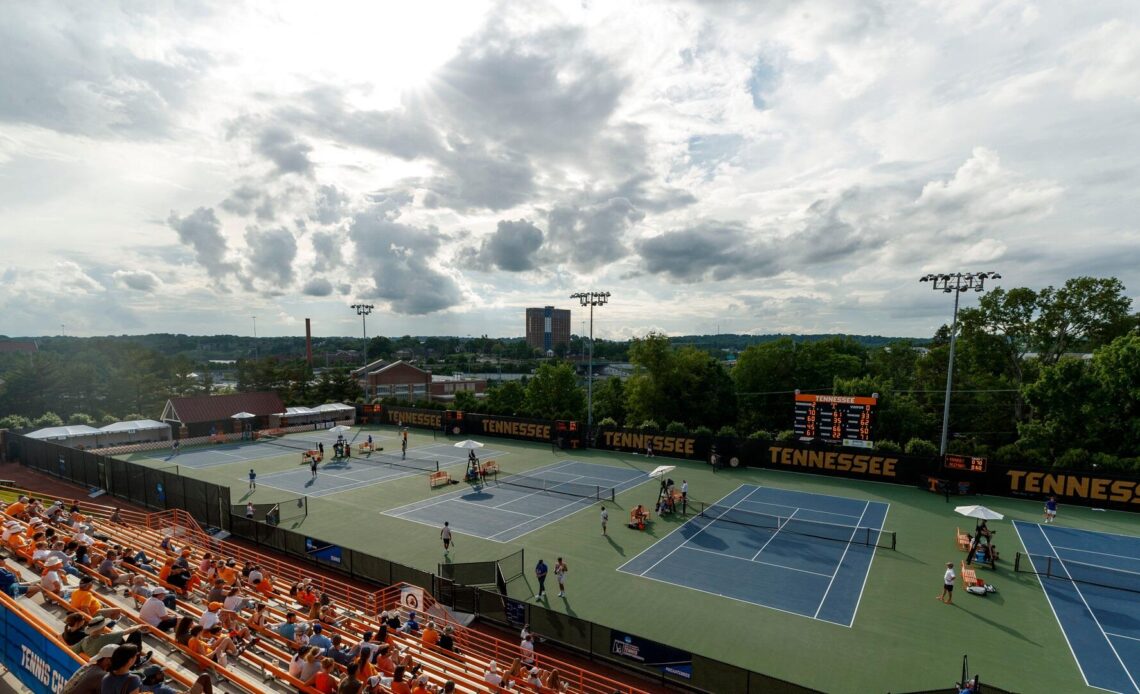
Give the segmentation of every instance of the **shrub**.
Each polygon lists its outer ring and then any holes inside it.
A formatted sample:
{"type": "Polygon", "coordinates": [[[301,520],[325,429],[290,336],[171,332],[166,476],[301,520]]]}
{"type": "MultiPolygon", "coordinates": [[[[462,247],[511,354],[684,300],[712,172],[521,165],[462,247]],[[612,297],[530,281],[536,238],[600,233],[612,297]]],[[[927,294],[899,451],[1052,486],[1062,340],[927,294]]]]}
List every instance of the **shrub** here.
{"type": "Polygon", "coordinates": [[[684,434],[688,432],[687,427],[683,423],[676,421],[672,421],[667,424],[665,428],[665,432],[671,434],[684,434]]]}
{"type": "Polygon", "coordinates": [[[716,437],[727,438],[738,438],[739,436],[736,428],[730,425],[723,425],[716,433],[716,437]]]}
{"type": "Polygon", "coordinates": [[[638,427],[639,430],[648,431],[656,431],[660,429],[659,424],[655,420],[649,419],[645,419],[638,427]]]}
{"type": "Polygon", "coordinates": [[[99,421],[101,426],[106,426],[117,422],[118,420],[115,416],[110,414],[105,414],[99,421]]]}
{"type": "Polygon", "coordinates": [[[36,419],[32,422],[33,426],[40,428],[57,426],[61,426],[65,423],[58,415],[53,412],[48,411],[36,419]]]}
{"type": "Polygon", "coordinates": [[[692,433],[694,436],[703,437],[713,436],[713,431],[711,428],[702,425],[693,430],[692,433]]]}
{"type": "Polygon", "coordinates": [[[0,429],[20,430],[30,428],[32,424],[29,419],[20,415],[11,414],[0,419],[0,429]]]}
{"type": "Polygon", "coordinates": [[[905,445],[905,451],[908,455],[923,456],[933,456],[938,454],[939,450],[937,446],[931,442],[922,438],[916,437],[909,440],[905,445]]]}
{"type": "Polygon", "coordinates": [[[70,425],[81,425],[94,426],[95,422],[94,418],[84,413],[73,413],[68,417],[67,424],[70,425]]]}
{"type": "Polygon", "coordinates": [[[603,427],[616,427],[619,425],[613,417],[604,417],[598,422],[598,426],[603,427]]]}
{"type": "Polygon", "coordinates": [[[770,432],[763,430],[758,430],[751,433],[748,437],[749,440],[757,441],[765,443],[770,443],[773,441],[773,437],[770,432]]]}
{"type": "Polygon", "coordinates": [[[875,442],[875,450],[893,453],[902,453],[902,447],[896,442],[889,440],[882,440],[875,442]]]}
{"type": "Polygon", "coordinates": [[[797,440],[797,436],[793,430],[785,430],[778,432],[775,438],[776,442],[792,442],[797,440]]]}
{"type": "Polygon", "coordinates": [[[1091,468],[1093,460],[1091,454],[1087,450],[1079,448],[1073,448],[1067,450],[1056,459],[1053,464],[1053,468],[1079,470],[1091,468]]]}

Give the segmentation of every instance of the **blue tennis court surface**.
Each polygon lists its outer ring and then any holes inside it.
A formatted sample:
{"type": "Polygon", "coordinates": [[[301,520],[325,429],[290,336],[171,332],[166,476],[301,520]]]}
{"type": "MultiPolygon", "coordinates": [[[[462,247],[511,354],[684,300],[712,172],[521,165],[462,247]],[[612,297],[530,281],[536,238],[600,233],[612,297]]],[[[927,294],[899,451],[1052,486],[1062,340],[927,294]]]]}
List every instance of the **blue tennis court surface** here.
{"type": "MultiPolygon", "coordinates": [[[[572,496],[566,493],[583,485],[615,490],[620,493],[648,481],[646,473],[635,470],[569,460],[565,460],[546,467],[528,470],[525,475],[527,484],[549,485],[551,491],[514,487],[491,480],[482,486],[463,489],[386,511],[387,515],[438,527],[446,520],[455,532],[502,542],[508,542],[598,503],[598,499],[572,496]]],[[[508,473],[500,473],[500,479],[507,479],[508,473]]],[[[481,458],[489,458],[481,451],[481,458]]]]}
{"type": "Polygon", "coordinates": [[[714,505],[704,516],[696,516],[621,567],[619,571],[849,627],[852,625],[889,506],[883,503],[743,484],[714,505]],[[766,528],[744,523],[762,521],[763,516],[775,521],[766,528]]]}
{"type": "MultiPolygon", "coordinates": [[[[151,453],[145,459],[168,464],[175,464],[197,469],[207,468],[239,462],[278,457],[295,448],[299,454],[302,449],[315,448],[318,443],[323,443],[330,456],[338,435],[325,430],[314,430],[310,432],[290,434],[280,439],[288,445],[261,440],[248,440],[221,444],[196,446],[184,449],[176,455],[166,450],[151,453]]],[[[387,436],[372,432],[373,441],[390,449],[393,441],[398,454],[400,446],[393,436],[387,436]],[[385,444],[385,438],[391,442],[385,444]]],[[[367,439],[366,433],[357,436],[355,432],[348,432],[346,438],[356,444],[367,439]]]]}
{"type": "Polygon", "coordinates": [[[1032,569],[1037,572],[1043,589],[1087,684],[1108,691],[1140,693],[1140,597],[1134,591],[1140,591],[1140,538],[1056,526],[1015,521],[1014,526],[1032,562],[1032,569]]]}

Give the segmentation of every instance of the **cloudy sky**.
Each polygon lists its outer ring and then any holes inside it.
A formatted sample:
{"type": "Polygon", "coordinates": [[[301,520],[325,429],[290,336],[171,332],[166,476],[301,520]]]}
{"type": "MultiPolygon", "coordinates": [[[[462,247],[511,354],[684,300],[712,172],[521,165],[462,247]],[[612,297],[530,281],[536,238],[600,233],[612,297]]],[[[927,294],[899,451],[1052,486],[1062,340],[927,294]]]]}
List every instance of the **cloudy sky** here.
{"type": "MultiPolygon", "coordinates": [[[[571,306],[574,291],[607,290],[614,296],[595,321],[599,336],[728,332],[834,332],[926,336],[949,317],[950,301],[916,281],[925,272],[997,270],[1006,286],[1042,287],[1081,274],[1118,277],[1140,298],[1140,6],[1134,0],[1068,3],[1011,0],[867,1],[485,3],[481,2],[25,2],[0,2],[0,335],[160,333],[251,334],[296,335],[311,316],[316,335],[356,335],[360,323],[348,305],[360,299],[376,305],[369,333],[520,336],[526,305],[571,306]]],[[[584,313],[575,307],[573,331],[583,331],[584,313]]]]}

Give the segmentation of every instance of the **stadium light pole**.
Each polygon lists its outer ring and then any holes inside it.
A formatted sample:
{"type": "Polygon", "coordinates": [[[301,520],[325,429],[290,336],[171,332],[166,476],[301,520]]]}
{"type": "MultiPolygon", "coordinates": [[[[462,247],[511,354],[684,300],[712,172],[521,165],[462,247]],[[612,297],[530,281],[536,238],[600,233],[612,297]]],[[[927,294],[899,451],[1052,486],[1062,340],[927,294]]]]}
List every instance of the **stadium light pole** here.
{"type": "Polygon", "coordinates": [[[930,274],[920,278],[920,282],[931,282],[933,290],[954,294],[954,309],[951,329],[949,361],[944,402],[940,449],[940,455],[946,456],[948,441],[948,428],[957,331],[957,318],[960,294],[968,291],[983,292],[986,279],[1001,279],[997,272],[979,272],[977,273],[930,274]]]}
{"type": "Polygon", "coordinates": [[[364,366],[367,367],[368,363],[368,346],[367,341],[366,318],[374,309],[374,305],[366,304],[353,304],[351,306],[362,319],[362,326],[364,342],[364,347],[363,351],[364,359],[364,366]]]}
{"type": "Polygon", "coordinates": [[[588,416],[587,427],[592,429],[592,392],[593,370],[593,348],[594,344],[593,333],[593,310],[595,306],[602,306],[606,304],[611,294],[607,292],[581,292],[570,295],[570,299],[579,299],[581,306],[590,308],[589,331],[589,337],[590,341],[589,348],[588,377],[588,416]]]}

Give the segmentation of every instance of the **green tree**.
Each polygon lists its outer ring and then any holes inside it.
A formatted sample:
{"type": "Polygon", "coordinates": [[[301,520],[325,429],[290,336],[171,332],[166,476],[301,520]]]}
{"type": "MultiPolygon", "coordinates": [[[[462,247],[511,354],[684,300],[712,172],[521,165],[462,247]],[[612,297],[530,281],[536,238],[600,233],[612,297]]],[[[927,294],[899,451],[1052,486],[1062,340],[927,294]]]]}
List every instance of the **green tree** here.
{"type": "Polygon", "coordinates": [[[1134,323],[1129,314],[1131,299],[1124,295],[1124,284],[1117,278],[1078,277],[1069,279],[1060,290],[1049,287],[1039,293],[1040,315],[1034,329],[1042,363],[1047,364],[1055,363],[1066,352],[1076,349],[1090,350],[1108,344],[1128,331],[1134,323]]]}
{"type": "Polygon", "coordinates": [[[624,422],[626,418],[626,410],[625,403],[626,395],[624,382],[619,377],[613,376],[600,381],[595,381],[593,392],[594,421],[606,418],[611,418],[618,422],[624,422]]]}
{"type": "Polygon", "coordinates": [[[650,333],[646,338],[633,341],[630,347],[630,358],[635,371],[625,385],[627,421],[636,422],[651,419],[657,421],[678,421],[692,427],[703,425],[719,427],[727,422],[734,422],[736,417],[736,402],[732,379],[717,360],[705,352],[692,347],[673,348],[665,336],[657,333],[650,333]]]}
{"type": "Polygon", "coordinates": [[[61,426],[64,424],[62,418],[52,411],[47,411],[35,419],[32,424],[37,428],[41,428],[61,426]]]}
{"type": "Polygon", "coordinates": [[[80,425],[95,426],[96,423],[94,418],[87,414],[76,412],[68,416],[67,423],[69,425],[80,425]]]}
{"type": "Polygon", "coordinates": [[[514,380],[501,383],[489,389],[482,409],[488,413],[509,416],[519,416],[523,414],[526,406],[526,390],[519,381],[514,380]]]}
{"type": "Polygon", "coordinates": [[[526,387],[526,409],[531,416],[546,419],[582,419],[585,412],[585,394],[579,385],[576,373],[570,365],[565,363],[553,364],[547,363],[541,365],[526,387]]]}
{"type": "Polygon", "coordinates": [[[474,392],[470,391],[460,391],[455,393],[454,408],[457,410],[467,412],[480,412],[480,404],[474,392]]]}

